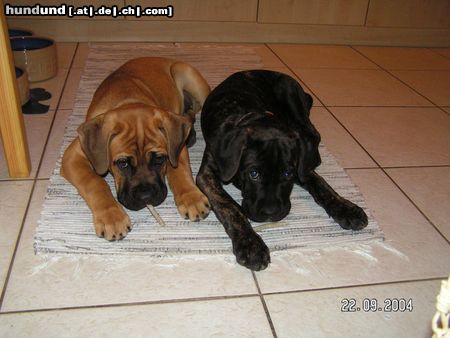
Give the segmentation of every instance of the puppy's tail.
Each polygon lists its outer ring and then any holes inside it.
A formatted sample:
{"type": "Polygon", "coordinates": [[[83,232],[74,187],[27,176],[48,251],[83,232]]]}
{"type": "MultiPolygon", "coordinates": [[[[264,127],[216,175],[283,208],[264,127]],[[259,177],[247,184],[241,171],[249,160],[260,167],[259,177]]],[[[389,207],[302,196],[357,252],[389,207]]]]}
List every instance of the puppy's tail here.
{"type": "Polygon", "coordinates": [[[210,92],[210,87],[199,71],[189,64],[179,62],[172,64],[171,73],[180,94],[183,98],[183,106],[181,111],[188,115],[194,120],[195,118],[195,114],[200,111],[206,99],[210,92]]]}

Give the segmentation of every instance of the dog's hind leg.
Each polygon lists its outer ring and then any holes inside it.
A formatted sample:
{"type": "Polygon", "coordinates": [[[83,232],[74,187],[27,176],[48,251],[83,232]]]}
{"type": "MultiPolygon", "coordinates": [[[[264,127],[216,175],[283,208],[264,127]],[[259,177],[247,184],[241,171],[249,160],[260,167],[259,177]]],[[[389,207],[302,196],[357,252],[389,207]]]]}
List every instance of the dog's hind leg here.
{"type": "Polygon", "coordinates": [[[183,100],[183,105],[187,104],[191,107],[185,107],[180,111],[187,113],[194,121],[195,114],[199,112],[210,92],[210,87],[206,81],[196,69],[188,64],[177,62],[171,66],[171,73],[176,84],[178,90],[183,100]],[[186,93],[190,96],[185,97],[186,93]]]}
{"type": "Polygon", "coordinates": [[[323,178],[313,171],[307,174],[301,186],[307,190],[318,204],[324,208],[328,215],[332,217],[341,227],[345,229],[360,230],[367,226],[368,222],[367,216],[362,208],[338,195],[328,184],[323,178]]]}
{"type": "Polygon", "coordinates": [[[197,184],[199,187],[208,198],[213,211],[219,220],[223,225],[228,235],[232,240],[233,250],[238,263],[252,270],[262,270],[266,268],[270,262],[270,255],[269,250],[261,238],[253,229],[241,208],[229,195],[223,188],[220,180],[217,175],[217,168],[210,152],[206,148],[203,158],[200,170],[197,176],[197,184]]]}
{"type": "MultiPolygon", "coordinates": [[[[171,73],[177,87],[179,93],[182,98],[182,107],[181,111],[183,115],[187,115],[193,124],[195,121],[195,116],[201,109],[206,99],[210,92],[210,87],[206,81],[196,69],[188,64],[178,62],[171,66],[171,73]]],[[[190,147],[196,142],[196,133],[194,128],[192,128],[186,142],[187,146],[190,147]]]]}
{"type": "MultiPolygon", "coordinates": [[[[193,97],[190,93],[185,90],[183,90],[184,104],[184,108],[183,115],[188,115],[191,119],[192,123],[196,122],[195,121],[195,113],[201,109],[201,107],[199,103],[193,97]]],[[[186,144],[188,148],[192,147],[195,144],[196,140],[196,132],[194,127],[192,127],[188,136],[186,140],[186,144]]]]}

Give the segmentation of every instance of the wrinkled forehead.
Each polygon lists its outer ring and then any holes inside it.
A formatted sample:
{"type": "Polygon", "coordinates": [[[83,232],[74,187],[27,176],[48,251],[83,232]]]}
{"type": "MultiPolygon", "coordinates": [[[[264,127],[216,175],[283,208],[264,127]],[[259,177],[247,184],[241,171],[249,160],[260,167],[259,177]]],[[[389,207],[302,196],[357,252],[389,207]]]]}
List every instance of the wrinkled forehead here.
{"type": "Polygon", "coordinates": [[[296,139],[283,133],[276,133],[276,132],[271,135],[265,135],[261,137],[251,137],[247,145],[247,150],[245,153],[245,162],[251,162],[258,163],[261,165],[266,165],[272,167],[278,167],[282,168],[288,165],[292,165],[297,161],[298,155],[298,148],[296,139]]]}
{"type": "Polygon", "coordinates": [[[150,152],[167,153],[167,146],[166,141],[161,132],[158,119],[153,116],[146,114],[148,115],[139,115],[129,116],[126,120],[122,120],[117,123],[115,136],[112,139],[110,145],[110,149],[112,157],[123,155],[143,157],[150,152]]]}

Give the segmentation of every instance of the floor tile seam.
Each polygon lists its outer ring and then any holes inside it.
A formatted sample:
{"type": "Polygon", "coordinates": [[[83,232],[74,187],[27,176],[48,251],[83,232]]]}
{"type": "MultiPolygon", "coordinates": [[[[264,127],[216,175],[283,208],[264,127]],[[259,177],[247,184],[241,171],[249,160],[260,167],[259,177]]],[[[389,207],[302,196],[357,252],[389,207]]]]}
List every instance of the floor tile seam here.
{"type": "Polygon", "coordinates": [[[367,26],[368,16],[369,16],[370,2],[372,1],[368,0],[367,5],[365,16],[364,20],[363,27],[366,27],[367,26]]]}
{"type": "Polygon", "coordinates": [[[377,166],[375,165],[369,166],[371,165],[363,166],[357,166],[353,167],[351,166],[347,166],[341,165],[342,169],[347,170],[360,170],[377,169],[381,169],[377,166]]]}
{"type": "Polygon", "coordinates": [[[443,233],[436,225],[426,214],[407,193],[395,180],[388,172],[388,171],[383,168],[382,169],[385,174],[389,179],[401,192],[407,199],[419,212],[432,227],[442,238],[443,240],[447,242],[447,244],[450,244],[450,240],[446,238],[446,237],[443,233]]]}
{"type": "MultiPolygon", "coordinates": [[[[304,83],[305,87],[315,96],[324,107],[339,124],[352,138],[378,167],[407,199],[419,212],[427,221],[438,233],[448,244],[449,241],[444,235],[436,226],[425,214],[400,187],[387,172],[369,152],[357,139],[350,131],[320,99],[311,89],[306,83],[304,83]]],[[[292,73],[293,71],[284,61],[281,57],[277,54],[267,45],[267,46],[278,58],[292,73]]],[[[363,54],[358,51],[352,46],[349,46],[370,61],[373,62],[373,61],[369,59],[363,54]]],[[[428,101],[432,103],[434,107],[439,108],[431,101],[427,99],[428,101]]]]}
{"type": "Polygon", "coordinates": [[[229,300],[251,298],[260,298],[260,296],[271,296],[317,292],[332,290],[343,290],[347,289],[380,286],[385,286],[401,284],[426,282],[429,281],[438,281],[445,280],[449,277],[446,274],[439,277],[421,278],[384,282],[349,285],[333,287],[327,287],[311,289],[296,290],[292,290],[275,292],[253,293],[237,295],[201,297],[186,298],[159,300],[152,301],[132,302],[90,305],[82,306],[62,307],[46,308],[23,310],[13,310],[0,312],[0,317],[9,315],[34,313],[57,312],[77,310],[83,310],[107,308],[115,308],[152,305],[162,305],[186,303],[204,302],[225,300],[229,300]]]}
{"type": "Polygon", "coordinates": [[[259,18],[260,12],[260,0],[257,0],[256,9],[256,11],[255,16],[256,14],[255,22],[258,22],[256,23],[260,22],[259,20],[261,19],[259,18]]]}
{"type": "MultiPolygon", "coordinates": [[[[65,89],[66,89],[67,83],[72,70],[71,66],[68,71],[64,80],[64,83],[61,90],[55,110],[49,129],[44,145],[40,158],[37,168],[35,178],[39,178],[39,176],[41,168],[45,155],[48,145],[53,129],[59,109],[60,104],[61,104],[65,89]]],[[[78,50],[79,43],[77,43],[76,47],[72,56],[70,66],[73,64],[77,50],[78,50]]],[[[69,109],[60,109],[63,110],[71,110],[69,109]]]]}
{"type": "Polygon", "coordinates": [[[271,317],[270,312],[265,301],[264,296],[261,292],[261,291],[256,275],[254,271],[251,271],[253,279],[257,289],[261,303],[262,306],[268,322],[271,329],[272,334],[274,338],[277,338],[277,336],[274,324],[271,317]]]}
{"type": "Polygon", "coordinates": [[[450,244],[449,240],[431,220],[418,206],[413,200],[400,186],[388,172],[388,168],[382,167],[380,167],[381,170],[391,182],[401,193],[412,205],[424,218],[429,224],[443,239],[445,241],[450,244]]]}
{"type": "Polygon", "coordinates": [[[400,82],[404,85],[406,86],[415,93],[423,98],[427,101],[431,103],[434,107],[439,108],[441,111],[446,112],[442,109],[440,109],[440,106],[424,95],[407,83],[399,78],[389,70],[383,67],[379,64],[369,58],[369,57],[362,53],[353,46],[350,46],[352,49],[367,59],[373,62],[374,63],[387,73],[393,78],[400,82]]]}
{"type": "Polygon", "coordinates": [[[22,182],[33,181],[36,179],[34,178],[7,178],[3,179],[0,179],[0,183],[7,182],[22,182]]]}
{"type": "MultiPolygon", "coordinates": [[[[385,68],[381,68],[381,69],[386,71],[387,72],[441,72],[450,73],[450,68],[445,68],[429,69],[425,68],[415,69],[399,69],[385,68]]],[[[380,67],[382,67],[381,64],[380,67]]]]}
{"type": "Polygon", "coordinates": [[[431,164],[423,165],[415,165],[407,166],[409,165],[395,166],[384,166],[381,168],[389,170],[390,169],[418,169],[437,168],[448,168],[450,167],[450,163],[448,164],[430,165],[431,164]]]}
{"type": "Polygon", "coordinates": [[[38,181],[47,180],[50,178],[48,177],[37,177],[35,178],[18,178],[16,179],[12,178],[4,179],[0,179],[0,183],[4,183],[19,182],[29,182],[37,180],[38,181]]]}
{"type": "Polygon", "coordinates": [[[392,71],[396,71],[415,72],[425,71],[428,72],[450,72],[450,68],[443,68],[445,67],[439,68],[424,68],[420,67],[422,68],[382,68],[389,72],[392,71]]]}
{"type": "MultiPolygon", "coordinates": [[[[310,67],[296,66],[292,66],[292,69],[299,70],[299,71],[308,70],[353,70],[361,71],[365,70],[381,72],[400,71],[412,72],[423,71],[450,72],[450,68],[406,68],[408,69],[402,68],[383,68],[376,64],[376,68],[367,66],[356,67],[352,67],[324,66],[310,67]]],[[[369,61],[374,62],[370,58],[369,61]]],[[[271,68],[277,68],[276,66],[271,68]]]]}
{"type": "Polygon", "coordinates": [[[6,315],[17,314],[38,313],[67,311],[78,310],[86,310],[110,308],[117,308],[139,306],[162,305],[178,304],[203,302],[244,299],[249,298],[260,299],[260,295],[257,293],[249,293],[247,294],[241,294],[217,296],[191,297],[183,298],[165,299],[149,301],[125,302],[121,303],[99,304],[73,306],[55,307],[41,308],[5,311],[0,311],[0,317],[6,315]]]}
{"type": "Polygon", "coordinates": [[[387,286],[401,284],[411,284],[432,281],[439,281],[448,279],[448,275],[445,274],[439,277],[421,278],[400,280],[383,282],[356,284],[343,285],[343,286],[315,288],[281,291],[263,292],[262,295],[267,297],[268,296],[286,295],[293,294],[297,294],[318,292],[335,290],[342,290],[363,288],[370,287],[387,286]]]}
{"type": "Polygon", "coordinates": [[[3,287],[0,294],[0,314],[3,307],[3,303],[5,298],[9,282],[17,253],[24,227],[26,221],[28,217],[28,213],[30,209],[31,203],[35,189],[37,181],[33,180],[32,186],[29,194],[28,199],[22,218],[18,233],[16,238],[12,255],[9,264],[7,273],[3,283],[3,287]]]}

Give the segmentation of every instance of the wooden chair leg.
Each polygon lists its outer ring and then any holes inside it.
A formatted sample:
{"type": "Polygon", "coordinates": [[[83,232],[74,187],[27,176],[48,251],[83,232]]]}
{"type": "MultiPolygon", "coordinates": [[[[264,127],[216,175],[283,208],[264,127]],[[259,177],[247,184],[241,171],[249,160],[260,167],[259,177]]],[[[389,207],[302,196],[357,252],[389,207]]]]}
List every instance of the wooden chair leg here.
{"type": "Polygon", "coordinates": [[[13,58],[10,46],[6,20],[3,11],[4,6],[2,1],[0,0],[1,7],[0,10],[0,97],[0,131],[3,143],[4,151],[10,177],[15,178],[29,177],[31,167],[28,147],[21,108],[19,101],[18,91],[16,82],[13,58]]]}

